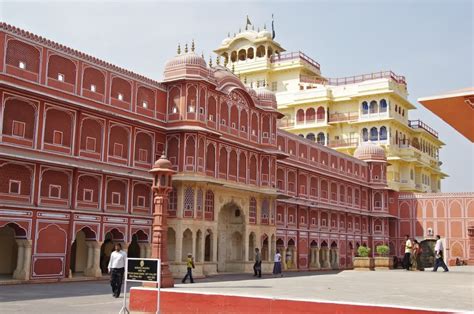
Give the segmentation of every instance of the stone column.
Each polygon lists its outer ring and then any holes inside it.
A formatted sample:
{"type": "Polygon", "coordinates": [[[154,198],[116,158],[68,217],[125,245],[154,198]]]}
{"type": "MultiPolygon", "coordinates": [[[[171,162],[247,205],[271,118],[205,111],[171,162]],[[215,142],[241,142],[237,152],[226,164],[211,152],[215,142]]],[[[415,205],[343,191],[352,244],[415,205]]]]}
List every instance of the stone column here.
{"type": "Polygon", "coordinates": [[[192,245],[192,253],[191,251],[194,261],[196,262],[197,257],[196,256],[196,245],[197,233],[196,233],[192,231],[191,237],[192,245]]]}
{"type": "Polygon", "coordinates": [[[272,255],[272,243],[269,241],[271,241],[269,236],[268,241],[268,252],[267,261],[271,262],[273,258],[272,255]]]}
{"type": "Polygon", "coordinates": [[[201,236],[202,237],[201,240],[200,260],[203,264],[204,263],[205,255],[205,233],[202,233],[201,236]]]}
{"type": "Polygon", "coordinates": [[[23,270],[25,250],[24,244],[23,240],[16,240],[18,248],[17,255],[17,265],[15,270],[13,273],[13,278],[16,279],[21,279],[20,276],[20,274],[23,270]]]}
{"type": "Polygon", "coordinates": [[[315,248],[315,263],[314,267],[317,269],[320,269],[321,268],[320,261],[320,250],[319,248],[315,248]]]}
{"type": "Polygon", "coordinates": [[[178,234],[178,232],[176,232],[176,236],[175,255],[175,262],[181,262],[183,261],[182,254],[183,254],[182,249],[183,235],[180,230],[178,234]]]}
{"type": "Polygon", "coordinates": [[[14,272],[13,277],[14,279],[25,280],[29,280],[30,278],[31,256],[31,252],[32,244],[31,240],[23,239],[16,240],[18,247],[17,267],[14,272]]]}
{"type": "Polygon", "coordinates": [[[146,258],[146,244],[142,243],[139,243],[138,245],[140,249],[140,256],[138,257],[142,258],[146,258]]]}
{"type": "Polygon", "coordinates": [[[281,256],[282,263],[281,261],[281,263],[283,267],[284,270],[287,270],[288,268],[287,264],[286,263],[286,248],[282,248],[281,253],[282,258],[281,256]]]}
{"type": "Polygon", "coordinates": [[[93,250],[93,261],[92,266],[90,271],[90,275],[96,277],[102,277],[102,272],[100,266],[100,256],[101,242],[100,242],[95,241],[90,244],[93,250]]]}
{"type": "Polygon", "coordinates": [[[217,263],[217,253],[218,241],[217,232],[215,231],[213,231],[212,237],[213,243],[212,254],[212,261],[215,263],[217,263]]]}
{"type": "Polygon", "coordinates": [[[84,275],[90,277],[88,276],[93,276],[92,271],[93,262],[94,256],[94,249],[92,245],[92,241],[86,241],[87,253],[87,264],[84,270],[84,275]]]}
{"type": "Polygon", "coordinates": [[[323,248],[322,250],[323,264],[321,265],[323,269],[327,269],[330,268],[329,261],[329,249],[327,248],[323,248]]]}
{"type": "Polygon", "coordinates": [[[339,269],[339,253],[337,248],[335,248],[334,251],[334,260],[333,269],[339,269]]]}
{"type": "Polygon", "coordinates": [[[292,251],[292,267],[293,269],[297,269],[298,267],[298,259],[297,252],[296,248],[292,248],[291,253],[292,251]]]}
{"type": "Polygon", "coordinates": [[[247,229],[244,233],[244,261],[248,262],[249,261],[250,254],[254,253],[253,252],[249,252],[249,234],[247,229]]]}

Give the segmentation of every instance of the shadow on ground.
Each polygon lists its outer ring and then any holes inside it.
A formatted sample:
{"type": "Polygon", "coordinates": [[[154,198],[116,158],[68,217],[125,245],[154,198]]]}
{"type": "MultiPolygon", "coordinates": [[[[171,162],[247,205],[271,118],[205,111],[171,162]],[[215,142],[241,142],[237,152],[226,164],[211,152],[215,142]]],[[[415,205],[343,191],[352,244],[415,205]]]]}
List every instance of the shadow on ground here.
{"type": "MultiPolygon", "coordinates": [[[[71,298],[78,297],[111,295],[111,289],[109,281],[102,280],[98,281],[66,282],[39,284],[0,285],[0,303],[5,302],[60,298],[71,298]]],[[[265,289],[270,287],[258,284],[258,281],[265,279],[272,279],[277,280],[281,277],[275,277],[270,274],[264,274],[261,278],[253,277],[253,274],[221,274],[195,280],[196,283],[208,283],[233,281],[231,282],[250,280],[255,281],[255,284],[232,286],[234,288],[258,288],[265,289]]],[[[342,271],[320,271],[318,272],[284,272],[284,278],[313,276],[336,275],[342,271]]],[[[182,284],[180,279],[175,279],[175,284],[177,284],[177,290],[182,287],[191,288],[193,284],[182,284]]],[[[131,287],[141,286],[140,283],[131,282],[127,284],[127,291],[131,287]]],[[[213,288],[213,286],[206,286],[206,288],[213,288]]],[[[200,289],[197,285],[195,289],[200,289]]],[[[222,288],[217,286],[214,288],[222,288]]]]}

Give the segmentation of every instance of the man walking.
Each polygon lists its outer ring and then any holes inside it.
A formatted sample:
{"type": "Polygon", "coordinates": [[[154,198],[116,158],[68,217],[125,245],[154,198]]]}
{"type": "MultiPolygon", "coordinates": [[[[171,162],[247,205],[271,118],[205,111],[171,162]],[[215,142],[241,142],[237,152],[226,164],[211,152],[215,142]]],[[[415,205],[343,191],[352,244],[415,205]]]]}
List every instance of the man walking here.
{"type": "Polygon", "coordinates": [[[193,283],[194,283],[194,281],[192,275],[192,269],[195,268],[195,267],[192,255],[191,253],[188,253],[187,262],[187,272],[183,279],[182,278],[182,283],[185,283],[188,277],[190,278],[190,282],[193,283]]]}
{"type": "Polygon", "coordinates": [[[258,248],[255,248],[255,262],[253,267],[254,271],[254,277],[256,277],[258,273],[258,276],[260,279],[261,277],[261,253],[260,253],[258,248]]]}
{"type": "Polygon", "coordinates": [[[127,254],[123,251],[120,243],[115,243],[115,250],[110,256],[110,260],[108,266],[108,271],[111,275],[111,281],[110,281],[114,297],[119,298],[121,291],[122,284],[124,272],[125,263],[126,263],[127,254]]]}
{"type": "Polygon", "coordinates": [[[405,253],[403,263],[404,268],[408,271],[409,269],[410,271],[411,263],[411,255],[413,246],[412,242],[409,237],[409,235],[406,235],[405,240],[406,240],[405,245],[405,253]]]}
{"type": "Polygon", "coordinates": [[[435,273],[440,265],[444,270],[444,272],[448,272],[449,270],[444,261],[443,256],[443,244],[439,235],[436,236],[437,240],[435,246],[435,265],[433,271],[435,273]]]}

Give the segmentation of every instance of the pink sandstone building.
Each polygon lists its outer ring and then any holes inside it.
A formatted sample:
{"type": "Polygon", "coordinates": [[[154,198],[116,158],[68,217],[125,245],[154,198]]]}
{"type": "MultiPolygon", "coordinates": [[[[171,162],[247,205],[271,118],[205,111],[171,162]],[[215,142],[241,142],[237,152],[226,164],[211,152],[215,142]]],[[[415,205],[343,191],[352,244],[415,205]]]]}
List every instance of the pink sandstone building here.
{"type": "Polygon", "coordinates": [[[191,252],[196,258],[196,271],[199,275],[251,271],[254,247],[262,250],[264,272],[271,269],[273,255],[278,248],[283,252],[285,270],[351,269],[357,247],[364,244],[372,248],[380,244],[390,245],[392,255],[403,255],[403,235],[408,234],[428,245],[438,233],[446,240],[446,256],[451,264],[458,258],[474,263],[474,193],[400,194],[387,189],[385,149],[369,143],[358,147],[352,157],[279,129],[276,122],[283,116],[278,112],[274,94],[263,87],[254,89],[248,88],[228,69],[219,65],[210,66],[191,49],[178,54],[166,63],[163,82],[157,82],[4,23],[0,27],[0,201],[0,274],[23,280],[77,276],[100,277],[105,269],[113,242],[121,242],[131,256],[150,257],[152,229],[152,177],[148,171],[164,151],[177,172],[169,198],[167,242],[171,271],[178,277],[185,269],[184,257],[191,252]]]}

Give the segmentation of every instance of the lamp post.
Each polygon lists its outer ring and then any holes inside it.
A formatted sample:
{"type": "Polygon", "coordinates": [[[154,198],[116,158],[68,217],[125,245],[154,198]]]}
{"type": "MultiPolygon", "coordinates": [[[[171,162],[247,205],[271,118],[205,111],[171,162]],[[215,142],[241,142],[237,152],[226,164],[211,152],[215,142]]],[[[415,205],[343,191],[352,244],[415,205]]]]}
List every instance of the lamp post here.
{"type": "Polygon", "coordinates": [[[154,203],[153,216],[152,254],[152,258],[159,258],[161,261],[161,287],[167,288],[174,286],[174,281],[171,273],[169,267],[167,252],[167,209],[169,192],[172,191],[172,177],[176,172],[172,168],[172,164],[163,154],[155,163],[149,172],[153,174],[153,184],[152,188],[153,192],[153,205],[154,203]]]}

